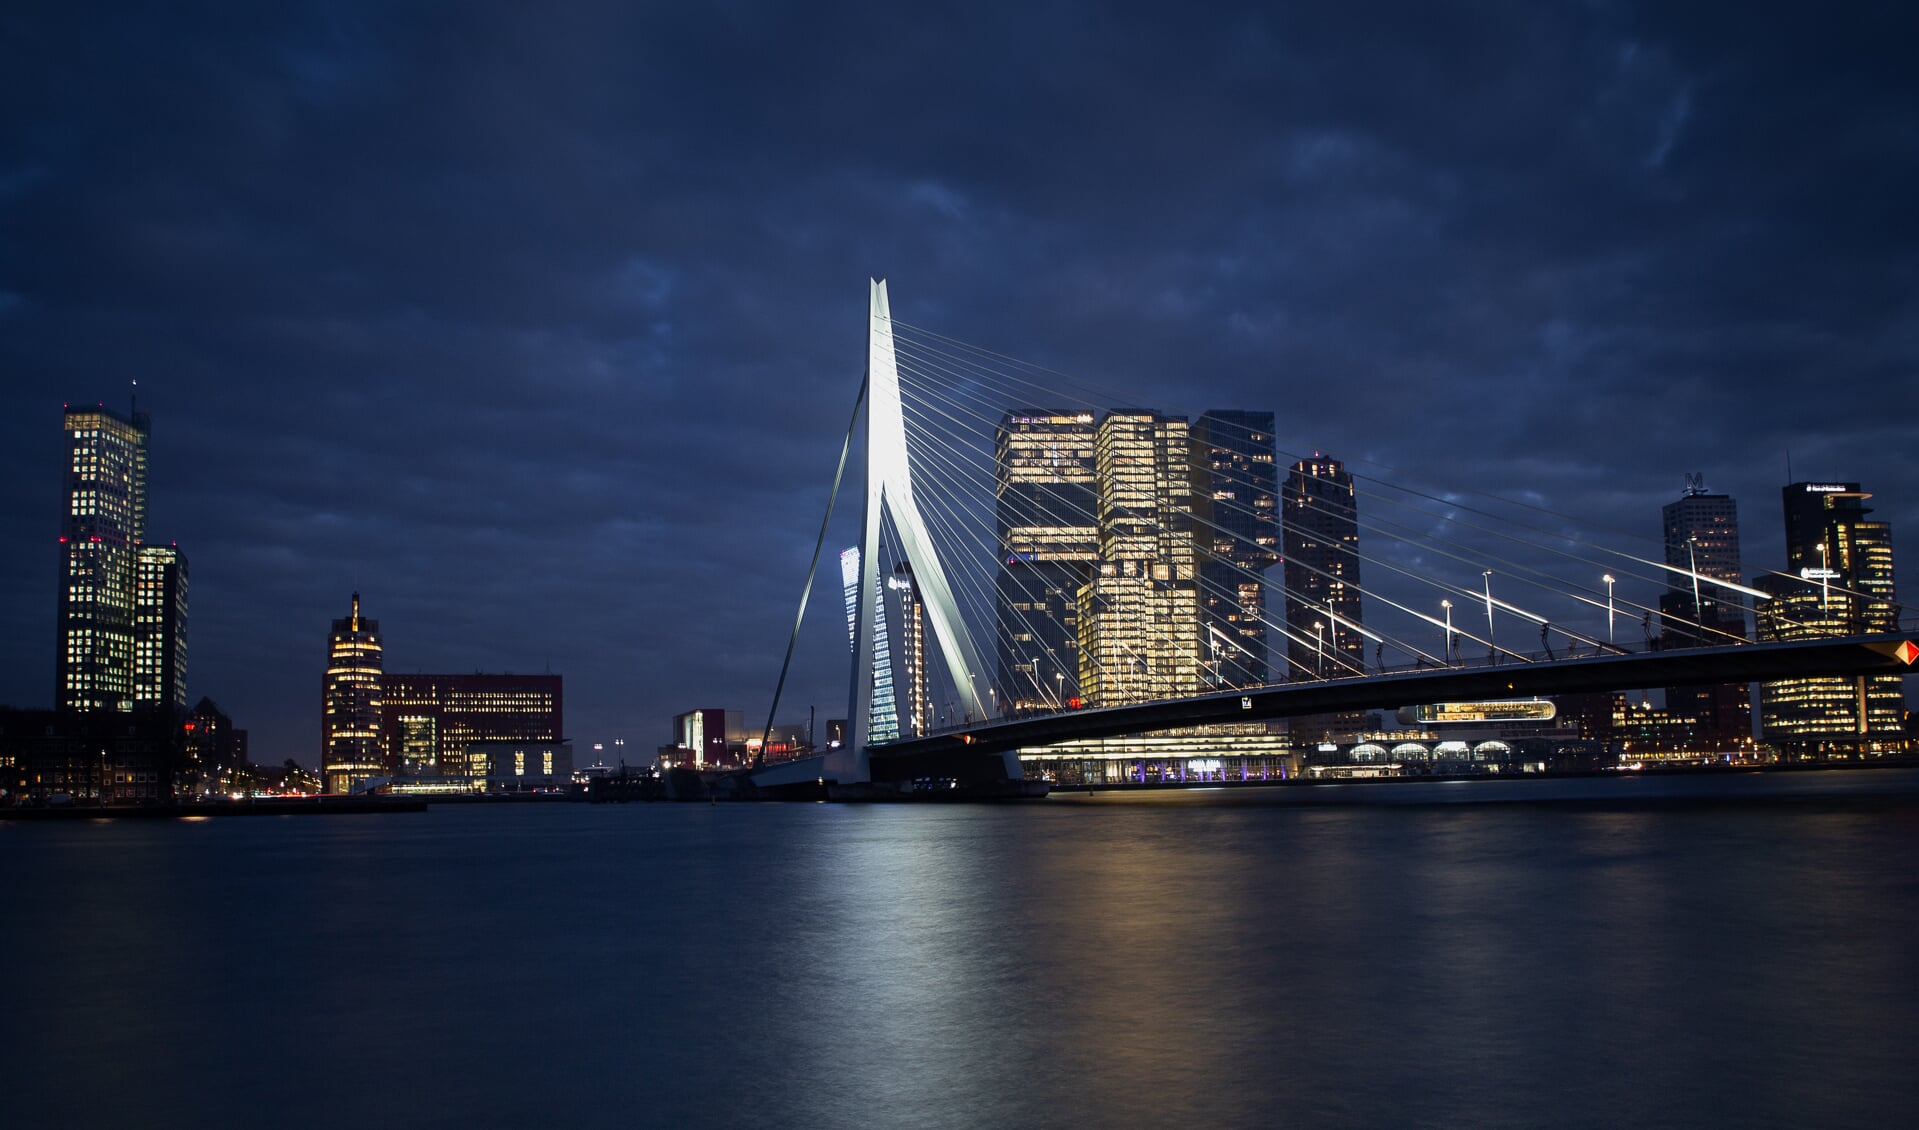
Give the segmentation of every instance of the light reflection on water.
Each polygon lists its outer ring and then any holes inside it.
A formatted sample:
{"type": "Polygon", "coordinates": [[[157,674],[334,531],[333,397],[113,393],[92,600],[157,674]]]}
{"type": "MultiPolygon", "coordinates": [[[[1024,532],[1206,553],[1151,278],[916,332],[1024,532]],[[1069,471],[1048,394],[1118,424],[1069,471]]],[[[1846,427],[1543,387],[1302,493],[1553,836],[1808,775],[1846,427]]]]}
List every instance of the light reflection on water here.
{"type": "Polygon", "coordinates": [[[1646,809],[1604,801],[1658,782],[1565,782],[1569,804],[1452,804],[1477,789],[1394,792],[1392,805],[1283,807],[1234,791],[1009,807],[565,806],[436,809],[425,815],[0,826],[10,903],[0,921],[0,967],[13,972],[0,1026],[8,1124],[1019,1126],[1142,1125],[1797,1125],[1903,1121],[1919,1097],[1908,1062],[1919,1019],[1913,940],[1919,936],[1919,775],[1907,771],[1741,785],[1646,809]]]}

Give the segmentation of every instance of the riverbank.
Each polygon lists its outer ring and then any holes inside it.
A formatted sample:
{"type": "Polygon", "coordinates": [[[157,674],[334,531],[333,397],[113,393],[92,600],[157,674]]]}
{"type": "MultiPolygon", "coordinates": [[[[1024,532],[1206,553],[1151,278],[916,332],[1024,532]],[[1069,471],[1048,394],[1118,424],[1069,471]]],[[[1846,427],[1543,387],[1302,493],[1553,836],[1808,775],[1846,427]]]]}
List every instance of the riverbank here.
{"type": "Polygon", "coordinates": [[[34,822],[48,821],[204,818],[238,816],[317,815],[426,812],[427,801],[414,798],[343,796],[303,796],[295,797],[267,797],[223,802],[155,805],[27,807],[0,808],[0,821],[34,822]]]}

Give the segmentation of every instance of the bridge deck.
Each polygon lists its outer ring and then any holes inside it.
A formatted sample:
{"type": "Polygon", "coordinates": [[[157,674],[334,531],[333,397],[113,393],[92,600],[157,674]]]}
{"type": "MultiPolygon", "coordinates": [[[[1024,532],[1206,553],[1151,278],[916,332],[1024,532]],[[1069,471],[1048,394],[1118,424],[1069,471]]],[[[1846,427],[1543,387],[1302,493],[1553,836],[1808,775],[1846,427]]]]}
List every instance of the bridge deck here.
{"type": "Polygon", "coordinates": [[[1438,702],[1654,687],[1750,682],[1793,677],[1899,675],[1915,670],[1900,650],[1912,637],[1900,633],[1585,657],[1409,671],[1208,694],[1195,697],[1010,719],[870,746],[874,758],[913,757],[964,752],[983,754],[1078,739],[1090,739],[1201,724],[1250,721],[1438,702]]]}

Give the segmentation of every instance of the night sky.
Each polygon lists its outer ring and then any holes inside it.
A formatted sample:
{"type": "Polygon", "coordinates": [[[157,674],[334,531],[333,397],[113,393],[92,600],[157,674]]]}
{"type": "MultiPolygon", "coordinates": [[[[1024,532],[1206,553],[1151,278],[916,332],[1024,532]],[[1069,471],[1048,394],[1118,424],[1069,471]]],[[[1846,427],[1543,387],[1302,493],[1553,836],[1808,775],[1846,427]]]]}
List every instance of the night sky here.
{"type": "MultiPolygon", "coordinates": [[[[577,748],[620,736],[649,754],[679,710],[723,705],[762,723],[864,358],[866,278],[889,278],[895,316],[1193,414],[1218,406],[1275,410],[1281,445],[1413,467],[1651,538],[1689,470],[1740,500],[1747,571],[1782,565],[1778,490],[1787,473],[1863,483],[1895,530],[1908,599],[1919,561],[1919,19],[1908,5],[1433,4],[1409,1],[1299,6],[974,4],[943,15],[922,5],[590,4],[104,6],[8,4],[0,32],[0,703],[51,705],[64,402],[126,404],[131,379],[153,419],[150,541],[176,540],[191,562],[189,698],[210,695],[251,732],[255,760],[318,762],[318,698],[328,625],[357,589],[384,629],[388,670],[561,672],[577,748]]],[[[830,559],[783,720],[844,713],[844,631],[830,559]]],[[[832,550],[853,540],[858,504],[842,509],[832,550]]]]}

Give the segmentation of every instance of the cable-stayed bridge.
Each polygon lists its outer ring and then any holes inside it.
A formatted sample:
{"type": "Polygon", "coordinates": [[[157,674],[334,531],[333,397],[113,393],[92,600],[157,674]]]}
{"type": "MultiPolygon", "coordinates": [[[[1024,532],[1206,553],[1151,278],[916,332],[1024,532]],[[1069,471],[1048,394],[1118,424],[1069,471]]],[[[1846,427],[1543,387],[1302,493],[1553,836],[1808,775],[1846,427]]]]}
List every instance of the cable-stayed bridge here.
{"type": "Polygon", "coordinates": [[[850,655],[847,736],[835,750],[790,764],[757,766],[756,782],[897,780],[933,774],[1018,777],[1017,749],[1191,726],[1285,718],[1326,726],[1368,709],[1464,699],[1811,678],[1851,680],[1862,720],[1884,713],[1919,652],[1892,596],[1888,543],[1884,583],[1828,568],[1741,577],[1736,538],[1710,528],[1665,543],[1591,525],[1540,504],[1447,485],[1423,473],[1376,465],[1356,474],[1340,460],[1278,443],[1270,413],[1211,410],[1191,424],[1059,372],[894,319],[885,282],[871,283],[867,361],[805,593],[810,593],[851,456],[863,462],[861,539],[841,556],[850,655]]]}

